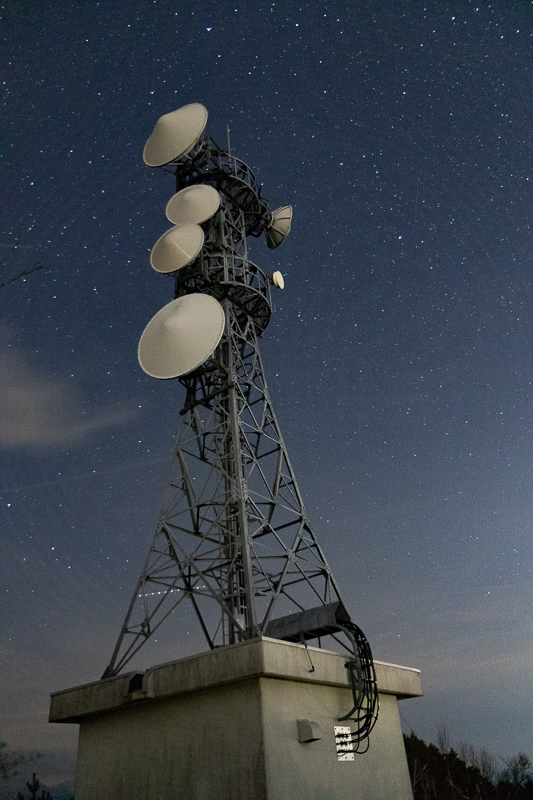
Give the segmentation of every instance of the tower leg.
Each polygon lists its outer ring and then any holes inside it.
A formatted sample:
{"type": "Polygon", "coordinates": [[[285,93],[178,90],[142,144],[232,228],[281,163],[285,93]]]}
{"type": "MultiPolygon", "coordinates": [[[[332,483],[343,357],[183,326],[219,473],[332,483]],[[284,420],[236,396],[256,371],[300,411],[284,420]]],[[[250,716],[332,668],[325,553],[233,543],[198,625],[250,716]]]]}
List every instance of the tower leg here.
{"type": "Polygon", "coordinates": [[[191,604],[209,648],[245,640],[264,633],[271,619],[340,600],[339,590],[310,524],[268,392],[255,329],[249,318],[226,302],[226,332],[212,359],[192,374],[180,379],[187,389],[169,484],[156,532],[112,658],[104,677],[116,674],[123,669],[161,624],[182,603],[191,604]]]}

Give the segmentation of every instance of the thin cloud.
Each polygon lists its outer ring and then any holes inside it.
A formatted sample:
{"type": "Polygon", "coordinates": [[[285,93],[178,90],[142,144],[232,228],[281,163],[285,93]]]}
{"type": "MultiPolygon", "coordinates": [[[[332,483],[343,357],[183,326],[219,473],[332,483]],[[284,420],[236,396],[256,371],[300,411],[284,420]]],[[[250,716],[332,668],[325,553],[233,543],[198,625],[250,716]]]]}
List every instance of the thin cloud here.
{"type": "Polygon", "coordinates": [[[47,375],[37,366],[29,364],[20,351],[9,349],[0,353],[0,448],[78,445],[85,443],[93,434],[108,427],[130,421],[138,412],[131,408],[103,408],[83,411],[77,394],[73,388],[57,377],[47,375]]]}

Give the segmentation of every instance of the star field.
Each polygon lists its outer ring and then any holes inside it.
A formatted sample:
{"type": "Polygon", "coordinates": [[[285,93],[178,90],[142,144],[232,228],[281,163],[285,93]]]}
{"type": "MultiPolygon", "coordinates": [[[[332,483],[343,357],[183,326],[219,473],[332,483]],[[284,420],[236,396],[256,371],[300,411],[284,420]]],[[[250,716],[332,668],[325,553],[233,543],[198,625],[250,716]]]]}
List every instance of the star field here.
{"type": "MultiPolygon", "coordinates": [[[[150,269],[149,251],[168,226],[163,210],[174,189],[172,177],[142,163],[142,149],[159,116],[190,102],[202,102],[210,112],[206,132],[223,146],[230,128],[231,150],[254,170],[272,209],[289,202],[295,210],[291,234],[278,250],[268,251],[263,240],[250,242],[250,257],[266,272],[282,271],[286,288],[275,295],[276,311],[263,339],[262,351],[271,394],[309,515],[353,618],[365,631],[377,659],[421,668],[425,697],[400,705],[406,729],[433,740],[437,723],[445,722],[453,736],[507,757],[532,748],[526,696],[528,608],[531,588],[531,135],[528,42],[532,7],[526,2],[314,2],[104,2],[32,2],[2,5],[4,116],[0,283],[43,263],[44,267],[3,287],[0,338],[3,485],[1,513],[4,544],[3,736],[12,747],[46,752],[45,783],[61,783],[71,776],[76,730],[47,723],[48,693],[98,679],[110,656],[152,536],[183,397],[178,381],[153,381],[136,365],[137,342],[147,321],[172,297],[172,281],[150,269]]],[[[160,640],[145,666],[193,652],[198,640],[193,618],[184,617],[160,640]]]]}

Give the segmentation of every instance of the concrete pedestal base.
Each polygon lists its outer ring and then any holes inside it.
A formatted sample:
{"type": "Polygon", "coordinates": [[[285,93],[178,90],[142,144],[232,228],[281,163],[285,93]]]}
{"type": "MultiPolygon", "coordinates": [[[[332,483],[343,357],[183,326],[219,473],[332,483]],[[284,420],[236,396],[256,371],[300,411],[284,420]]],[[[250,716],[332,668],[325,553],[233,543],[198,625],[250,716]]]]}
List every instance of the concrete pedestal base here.
{"type": "Polygon", "coordinates": [[[376,662],[381,714],[371,735],[369,751],[350,760],[338,760],[333,726],[349,726],[350,722],[338,722],[352,707],[345,656],[310,647],[265,638],[246,642],[155,667],[141,675],[132,673],[52,694],[50,722],[80,723],[75,800],[413,800],[396,700],[421,695],[419,671],[376,662]],[[310,735],[314,741],[298,741],[310,735]],[[312,727],[297,720],[315,723],[312,727]]]}

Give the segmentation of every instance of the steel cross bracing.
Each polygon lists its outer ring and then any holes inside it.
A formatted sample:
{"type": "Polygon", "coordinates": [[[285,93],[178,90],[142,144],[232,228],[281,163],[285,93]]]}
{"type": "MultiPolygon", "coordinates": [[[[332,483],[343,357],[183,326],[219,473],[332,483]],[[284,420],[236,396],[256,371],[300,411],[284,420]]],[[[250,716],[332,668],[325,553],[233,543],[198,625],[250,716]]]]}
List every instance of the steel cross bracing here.
{"type": "Polygon", "coordinates": [[[169,484],[151,550],[141,575],[112,666],[113,674],[119,671],[165,619],[186,598],[192,603],[209,648],[262,634],[271,618],[341,599],[329,567],[310,525],[267,390],[255,329],[249,319],[244,325],[226,300],[226,333],[213,359],[196,374],[182,379],[187,391],[169,484]]]}
{"type": "MultiPolygon", "coordinates": [[[[176,272],[176,297],[198,291],[214,295],[222,304],[225,312],[225,331],[216,351],[195,371],[179,378],[186,391],[171,474],[155,535],[105,677],[119,673],[161,624],[184,602],[191,604],[210,649],[264,634],[270,621],[298,612],[341,601],[338,589],[324,555],[313,533],[270,399],[257,340],[268,324],[272,310],[270,279],[248,259],[246,235],[259,235],[269,223],[268,208],[250,168],[208,139],[174,166],[178,190],[195,183],[210,183],[222,196],[219,211],[204,224],[205,244],[198,258],[189,266],[176,272]]],[[[332,626],[334,638],[342,631],[332,626]]],[[[347,650],[354,650],[348,636],[347,650]]]]}

